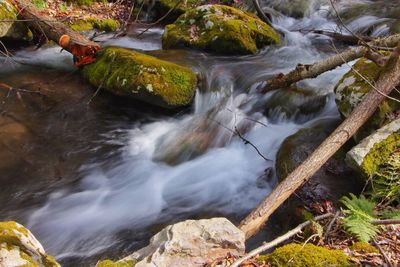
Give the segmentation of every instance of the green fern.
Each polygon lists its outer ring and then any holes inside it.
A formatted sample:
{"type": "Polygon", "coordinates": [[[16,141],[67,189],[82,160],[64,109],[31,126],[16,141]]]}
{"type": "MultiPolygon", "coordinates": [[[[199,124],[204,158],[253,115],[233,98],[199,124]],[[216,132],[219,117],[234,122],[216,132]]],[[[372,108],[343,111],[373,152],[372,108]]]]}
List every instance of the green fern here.
{"type": "Polygon", "coordinates": [[[362,195],[358,199],[354,194],[350,194],[351,199],[345,196],[341,200],[341,201],[347,209],[343,210],[346,216],[344,219],[344,225],[347,231],[351,234],[355,235],[360,241],[367,242],[373,237],[375,236],[379,229],[379,227],[370,223],[375,219],[374,209],[376,205],[375,203],[367,199],[362,195]]]}
{"type": "Polygon", "coordinates": [[[380,217],[382,217],[384,219],[400,219],[400,210],[385,210],[382,212],[380,217]]]}
{"type": "Polygon", "coordinates": [[[395,202],[400,203],[400,150],[391,155],[388,159],[384,166],[375,175],[372,179],[372,188],[371,195],[373,199],[388,204],[395,202]]]}

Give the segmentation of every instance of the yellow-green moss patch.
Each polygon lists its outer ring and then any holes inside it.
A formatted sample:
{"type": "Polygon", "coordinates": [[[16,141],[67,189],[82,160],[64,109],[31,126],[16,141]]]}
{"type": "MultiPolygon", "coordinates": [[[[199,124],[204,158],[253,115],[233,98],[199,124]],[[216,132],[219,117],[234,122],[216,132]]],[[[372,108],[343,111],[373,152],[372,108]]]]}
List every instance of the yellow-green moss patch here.
{"type": "Polygon", "coordinates": [[[271,266],[278,267],[290,266],[293,267],[326,267],[330,266],[345,267],[356,266],[348,260],[350,258],[341,251],[337,250],[331,250],[321,247],[310,244],[303,245],[299,244],[289,244],[275,250],[274,252],[262,258],[264,260],[268,262],[271,266]]]}
{"type": "Polygon", "coordinates": [[[124,260],[115,262],[110,260],[102,260],[104,261],[99,261],[96,265],[96,267],[132,267],[136,265],[137,261],[135,260],[124,260]]]}
{"type": "Polygon", "coordinates": [[[374,247],[368,243],[364,242],[356,242],[349,248],[353,251],[363,252],[366,253],[379,253],[378,249],[374,247]]]}
{"type": "Polygon", "coordinates": [[[180,47],[190,47],[203,50],[216,52],[222,54],[254,54],[259,49],[267,45],[280,43],[280,36],[268,25],[253,15],[228,6],[218,5],[205,5],[189,10],[178,18],[173,24],[167,25],[162,40],[163,48],[166,49],[180,47]]]}
{"type": "Polygon", "coordinates": [[[154,57],[139,53],[131,50],[120,48],[106,48],[98,57],[94,63],[84,66],[82,70],[83,76],[95,87],[101,87],[117,95],[126,96],[130,97],[155,105],[168,108],[174,108],[187,105],[191,103],[194,96],[197,84],[197,77],[195,73],[188,68],[175,64],[160,60],[154,57]]]}

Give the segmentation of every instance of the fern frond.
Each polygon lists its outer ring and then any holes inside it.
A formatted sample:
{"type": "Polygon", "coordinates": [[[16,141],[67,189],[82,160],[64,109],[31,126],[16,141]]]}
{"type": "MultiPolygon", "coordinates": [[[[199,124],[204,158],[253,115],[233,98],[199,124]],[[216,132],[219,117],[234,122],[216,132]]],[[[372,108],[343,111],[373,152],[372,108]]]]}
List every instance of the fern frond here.
{"type": "Polygon", "coordinates": [[[385,210],[381,215],[380,217],[382,217],[384,219],[400,219],[400,210],[393,210],[389,211],[385,210]]]}
{"type": "Polygon", "coordinates": [[[344,225],[347,231],[357,237],[360,241],[367,242],[376,235],[379,230],[378,226],[372,224],[372,220],[376,219],[374,213],[375,203],[367,199],[362,194],[358,199],[354,194],[350,194],[350,198],[345,196],[341,200],[341,201],[347,209],[344,210],[345,215],[347,215],[344,219],[344,225]]]}
{"type": "Polygon", "coordinates": [[[400,150],[393,153],[388,159],[385,165],[381,169],[380,171],[376,173],[372,179],[372,190],[371,195],[375,200],[382,201],[387,204],[394,202],[400,202],[400,150]]]}

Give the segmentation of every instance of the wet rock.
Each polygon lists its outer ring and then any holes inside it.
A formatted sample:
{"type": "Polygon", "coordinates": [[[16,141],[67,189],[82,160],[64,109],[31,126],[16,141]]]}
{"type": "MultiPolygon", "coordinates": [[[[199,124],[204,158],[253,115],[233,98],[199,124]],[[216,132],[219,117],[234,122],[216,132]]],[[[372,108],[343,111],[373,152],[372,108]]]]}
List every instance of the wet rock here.
{"type": "Polygon", "coordinates": [[[278,90],[270,97],[266,103],[266,107],[265,114],[271,122],[278,122],[284,120],[292,120],[296,122],[301,123],[306,121],[316,116],[318,112],[322,110],[325,105],[327,101],[327,95],[316,95],[311,92],[305,90],[299,89],[292,89],[290,90],[278,90]]]}
{"type": "Polygon", "coordinates": [[[254,54],[259,49],[267,45],[276,44],[280,44],[280,37],[272,28],[252,14],[244,12],[238,9],[227,6],[219,5],[204,5],[188,11],[182,15],[172,24],[166,26],[162,39],[162,44],[164,49],[183,47],[189,47],[224,54],[254,54]]]}
{"type": "Polygon", "coordinates": [[[269,6],[285,15],[296,18],[301,18],[308,15],[320,5],[322,1],[310,0],[282,0],[278,1],[274,0],[267,0],[266,3],[269,6]]]}
{"type": "Polygon", "coordinates": [[[4,116],[0,116],[0,169],[11,167],[22,160],[25,153],[25,144],[29,141],[30,137],[29,131],[24,125],[9,117],[4,116]]]}
{"type": "Polygon", "coordinates": [[[96,88],[101,87],[112,93],[122,96],[126,96],[165,108],[175,108],[188,105],[192,102],[195,92],[197,84],[197,78],[195,73],[188,68],[164,61],[158,59],[153,57],[130,50],[121,48],[106,48],[94,63],[84,66],[82,70],[83,76],[96,88]]]}
{"type": "Polygon", "coordinates": [[[156,1],[154,8],[155,8],[157,15],[157,17],[161,17],[171,10],[172,10],[168,16],[169,21],[173,22],[175,20],[181,15],[185,13],[187,11],[200,5],[201,5],[202,1],[194,0],[188,0],[184,1],[176,0],[159,0],[161,1],[156,1]]]}
{"type": "Polygon", "coordinates": [[[370,177],[378,171],[380,166],[385,163],[389,156],[397,150],[400,149],[400,118],[397,119],[379,129],[372,134],[361,141],[358,145],[354,147],[347,153],[346,162],[351,166],[358,170],[367,177],[370,177]]]}
{"type": "Polygon", "coordinates": [[[0,0],[0,38],[15,40],[23,40],[28,41],[32,39],[32,34],[22,21],[13,21],[17,19],[17,11],[13,5],[9,1],[5,0],[0,0]]]}
{"type": "Polygon", "coordinates": [[[39,242],[28,229],[17,223],[12,221],[0,222],[0,266],[30,266],[58,267],[60,266],[53,257],[47,255],[41,244],[39,242]]]}
{"type": "MultiPolygon", "coordinates": [[[[361,59],[353,66],[353,69],[346,73],[336,86],[335,90],[336,96],[336,103],[341,115],[345,118],[347,118],[356,106],[360,103],[362,99],[373,87],[364,80],[366,79],[373,84],[378,80],[381,69],[376,64],[369,60],[361,59]],[[357,72],[363,76],[361,77],[357,73],[357,72]]],[[[354,138],[357,142],[367,136],[387,123],[390,115],[400,109],[400,102],[389,99],[385,99],[371,118],[367,122],[357,133],[354,138]]],[[[400,93],[394,89],[390,96],[400,100],[400,93]]]]}
{"type": "Polygon", "coordinates": [[[135,267],[150,266],[168,267],[171,266],[189,267],[204,266],[205,263],[210,262],[219,257],[224,257],[229,253],[239,255],[244,253],[245,245],[244,247],[245,238],[244,233],[233,225],[231,222],[224,218],[211,218],[213,219],[193,220],[189,220],[168,226],[150,239],[150,245],[140,250],[125,258],[124,260],[139,259],[135,267]]]}
{"type": "MultiPolygon", "coordinates": [[[[298,190],[297,195],[303,201],[307,204],[329,200],[337,203],[340,197],[350,191],[354,190],[357,175],[344,162],[345,154],[344,150],[340,150],[318,170],[302,188],[298,190]]],[[[302,129],[293,135],[288,137],[282,144],[277,153],[276,162],[276,172],[278,177],[281,181],[298,166],[325,140],[338,124],[338,120],[324,120],[316,123],[309,128],[302,129]]]]}

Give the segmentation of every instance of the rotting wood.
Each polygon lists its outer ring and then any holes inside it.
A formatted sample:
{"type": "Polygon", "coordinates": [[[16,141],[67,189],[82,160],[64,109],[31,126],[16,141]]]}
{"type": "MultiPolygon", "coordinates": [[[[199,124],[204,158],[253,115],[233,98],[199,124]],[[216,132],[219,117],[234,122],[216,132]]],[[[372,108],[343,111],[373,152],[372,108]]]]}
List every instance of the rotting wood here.
{"type": "Polygon", "coordinates": [[[399,57],[400,51],[400,43],[392,53],[374,88],[367,94],[366,94],[361,102],[353,111],[325,141],[299,166],[292,172],[240,223],[239,227],[245,234],[246,240],[255,235],[261,229],[268,219],[270,215],[300,187],[304,183],[321,168],[321,167],[338,149],[354,135],[357,131],[373,114],[379,105],[394,88],[400,84],[400,61],[399,57]]]}
{"type": "Polygon", "coordinates": [[[27,21],[28,25],[38,31],[43,33],[47,39],[54,41],[67,51],[73,54],[75,65],[79,67],[79,66],[93,62],[96,58],[96,54],[101,48],[99,44],[89,40],[77,32],[74,31],[62,23],[52,18],[40,14],[40,13],[31,2],[24,0],[10,0],[16,6],[19,11],[19,16],[23,17],[27,21]]]}
{"type": "MultiPolygon", "coordinates": [[[[315,78],[321,74],[334,69],[346,63],[362,57],[366,54],[369,48],[364,46],[358,46],[356,47],[350,48],[338,54],[336,54],[324,60],[317,62],[313,64],[309,65],[298,64],[295,69],[286,74],[279,74],[267,82],[267,84],[262,88],[261,92],[265,93],[269,91],[288,87],[292,84],[304,79],[315,78]]],[[[396,34],[386,38],[378,39],[368,43],[369,46],[374,47],[395,47],[400,41],[400,34],[396,34]]]]}

